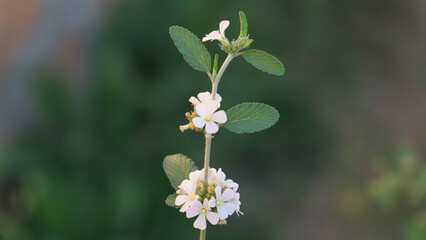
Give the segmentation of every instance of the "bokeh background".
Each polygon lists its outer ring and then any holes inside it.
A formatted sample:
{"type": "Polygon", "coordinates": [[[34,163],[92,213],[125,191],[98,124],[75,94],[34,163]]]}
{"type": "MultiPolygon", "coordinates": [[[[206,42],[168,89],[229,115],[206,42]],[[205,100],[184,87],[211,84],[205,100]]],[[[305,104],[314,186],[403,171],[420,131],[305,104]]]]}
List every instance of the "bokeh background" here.
{"type": "MultiPolygon", "coordinates": [[[[237,38],[239,29],[238,10],[244,10],[248,18],[250,35],[255,41],[251,47],[269,52],[285,62],[286,70],[284,77],[271,76],[257,70],[240,58],[233,61],[224,75],[219,91],[224,99],[222,105],[224,109],[245,101],[264,102],[276,107],[281,114],[279,122],[271,129],[255,134],[237,135],[222,129],[215,137],[212,148],[212,167],[222,167],[229,177],[240,183],[243,217],[231,216],[227,226],[209,226],[207,237],[211,239],[332,240],[426,240],[426,13],[426,2],[422,0],[391,1],[381,0],[265,0],[261,1],[205,0],[156,1],[152,0],[0,0],[0,240],[112,239],[117,240],[152,239],[198,239],[199,232],[192,227],[193,220],[164,204],[165,197],[173,191],[162,169],[162,160],[167,154],[184,153],[202,166],[204,140],[198,132],[179,132],[178,126],[187,122],[183,114],[191,109],[188,98],[211,87],[205,74],[195,71],[185,63],[168,35],[169,25],[182,25],[200,37],[217,28],[220,21],[226,19],[232,21],[226,36],[237,38]]],[[[216,42],[207,42],[210,53],[220,52],[216,42]]]]}

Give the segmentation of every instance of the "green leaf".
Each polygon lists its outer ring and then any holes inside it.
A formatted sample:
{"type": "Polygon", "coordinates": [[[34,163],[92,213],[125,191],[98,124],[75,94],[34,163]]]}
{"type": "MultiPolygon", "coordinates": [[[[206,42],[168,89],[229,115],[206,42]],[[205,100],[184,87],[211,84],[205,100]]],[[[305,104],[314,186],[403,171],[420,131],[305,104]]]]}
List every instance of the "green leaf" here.
{"type": "Polygon", "coordinates": [[[240,33],[239,38],[245,37],[247,36],[248,28],[247,19],[245,13],[243,11],[239,11],[240,25],[240,33]]]}
{"type": "Polygon", "coordinates": [[[187,63],[196,70],[204,72],[210,71],[211,67],[211,58],[210,54],[207,49],[202,43],[198,37],[188,30],[182,27],[178,26],[173,26],[169,28],[169,33],[175,45],[184,58],[187,63]]]}
{"type": "Polygon", "coordinates": [[[181,154],[173,154],[175,155],[170,155],[166,156],[163,163],[163,167],[166,174],[173,188],[177,190],[182,181],[189,178],[189,174],[193,171],[198,170],[198,169],[194,161],[185,156],[181,154]]]}
{"type": "Polygon", "coordinates": [[[285,70],[283,64],[275,57],[261,50],[250,49],[245,51],[244,52],[243,50],[242,55],[246,61],[258,69],[267,73],[275,75],[283,75],[285,70]]]}
{"type": "Polygon", "coordinates": [[[252,133],[260,131],[268,128],[274,125],[278,121],[279,117],[278,111],[274,108],[268,105],[261,103],[243,103],[237,105],[226,111],[227,117],[227,122],[222,126],[235,133],[252,133]]]}
{"type": "Polygon", "coordinates": [[[168,196],[165,201],[166,205],[167,205],[171,207],[179,208],[179,207],[175,205],[175,202],[177,195],[178,194],[174,193],[169,195],[168,196]]]}

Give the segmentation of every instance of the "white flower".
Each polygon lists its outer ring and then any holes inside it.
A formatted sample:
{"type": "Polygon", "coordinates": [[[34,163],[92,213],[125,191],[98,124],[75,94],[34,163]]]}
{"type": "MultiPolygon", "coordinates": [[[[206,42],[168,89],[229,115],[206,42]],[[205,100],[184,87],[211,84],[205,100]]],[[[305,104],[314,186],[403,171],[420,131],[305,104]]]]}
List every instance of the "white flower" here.
{"type": "Polygon", "coordinates": [[[179,191],[178,189],[179,194],[176,198],[175,203],[175,205],[179,206],[183,205],[180,210],[180,212],[185,212],[193,203],[197,201],[199,197],[196,193],[196,185],[197,181],[189,180],[185,179],[179,186],[179,191]]]}
{"type": "Polygon", "coordinates": [[[225,31],[227,27],[228,27],[230,23],[228,20],[223,20],[225,21],[221,21],[219,27],[219,31],[216,30],[211,32],[205,36],[202,40],[204,42],[209,40],[213,41],[214,40],[225,41],[226,37],[225,36],[225,31]]]}
{"type": "Polygon", "coordinates": [[[235,196],[235,195],[234,191],[228,188],[222,193],[222,188],[218,186],[215,189],[216,198],[212,197],[209,203],[211,207],[216,207],[221,220],[222,219],[227,219],[228,215],[232,215],[236,209],[236,205],[228,201],[232,201],[235,196]]]}
{"type": "MultiPolygon", "coordinates": [[[[212,101],[211,97],[211,93],[207,91],[206,92],[202,92],[197,95],[197,98],[196,98],[193,96],[189,99],[189,103],[190,102],[195,106],[200,103],[205,103],[209,101],[212,101]]],[[[220,103],[222,100],[221,96],[218,94],[216,94],[215,99],[214,101],[218,102],[218,108],[220,107],[220,103]]]]}
{"type": "Polygon", "coordinates": [[[237,213],[238,216],[240,214],[245,215],[240,211],[240,207],[241,203],[239,199],[240,199],[240,195],[239,193],[235,193],[234,198],[231,202],[233,205],[234,203],[236,213],[237,213]]]}
{"type": "MultiPolygon", "coordinates": [[[[204,178],[205,172],[204,168],[200,170],[198,170],[191,172],[189,176],[191,181],[196,181],[200,180],[203,182],[204,182],[204,178]]],[[[214,180],[216,176],[217,172],[215,168],[209,168],[208,179],[208,184],[211,184],[215,182],[215,180],[214,180]]]]}
{"type": "Polygon", "coordinates": [[[239,186],[237,183],[233,182],[234,181],[230,179],[226,179],[226,175],[225,174],[222,170],[223,169],[219,168],[215,176],[215,183],[216,185],[221,187],[222,188],[226,188],[224,187],[230,188],[235,192],[236,192],[239,186]]]}
{"type": "Polygon", "coordinates": [[[205,126],[206,133],[213,134],[217,132],[219,128],[217,124],[217,123],[221,123],[222,124],[226,122],[227,118],[226,113],[222,110],[215,112],[218,108],[218,104],[219,105],[217,101],[206,101],[208,102],[204,102],[197,104],[196,107],[195,105],[196,111],[199,116],[192,119],[192,121],[195,127],[199,128],[203,128],[205,126]]]}
{"type": "Polygon", "coordinates": [[[187,218],[191,218],[196,216],[198,215],[197,219],[196,220],[193,225],[196,228],[202,230],[206,229],[206,218],[211,224],[215,225],[219,222],[219,217],[218,213],[212,212],[207,199],[204,199],[204,201],[202,205],[200,201],[198,201],[194,202],[186,212],[186,214],[187,218]]]}

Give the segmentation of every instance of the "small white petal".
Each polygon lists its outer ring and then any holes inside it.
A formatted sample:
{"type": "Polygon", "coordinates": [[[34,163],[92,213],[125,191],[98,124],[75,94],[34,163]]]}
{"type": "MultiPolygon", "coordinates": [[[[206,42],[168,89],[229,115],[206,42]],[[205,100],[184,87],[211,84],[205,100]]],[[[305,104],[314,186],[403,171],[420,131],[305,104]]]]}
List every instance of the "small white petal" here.
{"type": "Polygon", "coordinates": [[[213,212],[207,212],[206,216],[208,220],[211,224],[216,225],[218,223],[219,219],[219,215],[217,213],[213,212]]]}
{"type": "Polygon", "coordinates": [[[209,122],[207,122],[206,125],[206,132],[210,134],[213,134],[217,132],[219,128],[217,124],[211,121],[209,122]]]}
{"type": "Polygon", "coordinates": [[[179,188],[181,188],[188,194],[193,194],[195,191],[194,183],[190,181],[187,179],[186,179],[180,184],[179,188]]]}
{"type": "Polygon", "coordinates": [[[217,31],[213,31],[208,34],[207,33],[205,37],[203,37],[202,42],[208,41],[209,40],[213,41],[214,40],[222,40],[222,35],[218,32],[220,31],[215,30],[217,31]]]}
{"type": "Polygon", "coordinates": [[[221,123],[225,123],[227,120],[227,116],[225,112],[226,111],[221,110],[217,112],[212,115],[212,119],[214,122],[221,123]]]}
{"type": "Polygon", "coordinates": [[[175,205],[179,206],[187,202],[188,201],[190,201],[190,197],[187,195],[179,195],[177,197],[176,196],[175,205]]]}
{"type": "Polygon", "coordinates": [[[236,205],[231,203],[223,203],[221,207],[224,208],[229,215],[232,215],[233,213],[236,209],[236,205]]]}
{"type": "Polygon", "coordinates": [[[222,100],[221,96],[217,93],[216,92],[215,101],[216,101],[220,103],[222,100]]]}
{"type": "Polygon", "coordinates": [[[219,168],[218,172],[217,170],[217,174],[216,176],[217,180],[224,180],[226,177],[225,173],[223,172],[221,168],[219,168]]]}
{"type": "Polygon", "coordinates": [[[207,92],[202,92],[197,95],[198,99],[203,103],[211,100],[211,96],[210,92],[206,91],[207,92]]]}
{"type": "Polygon", "coordinates": [[[222,188],[219,186],[218,185],[215,189],[216,197],[217,199],[221,199],[222,197],[222,188]]]}
{"type": "Polygon", "coordinates": [[[206,198],[205,197],[203,204],[203,208],[204,208],[209,211],[211,210],[208,199],[206,198]]]}
{"type": "Polygon", "coordinates": [[[205,106],[206,114],[211,115],[211,117],[218,108],[219,107],[219,103],[217,101],[209,100],[211,101],[204,102],[203,105],[205,106]]]}
{"type": "Polygon", "coordinates": [[[198,115],[203,118],[206,116],[207,112],[206,105],[202,103],[203,104],[197,104],[195,108],[198,115]]]}
{"type": "Polygon", "coordinates": [[[192,208],[191,207],[187,209],[186,212],[186,216],[187,218],[191,218],[200,214],[200,211],[192,208]]]}
{"type": "Polygon", "coordinates": [[[194,202],[190,200],[188,201],[183,205],[179,211],[182,212],[186,212],[194,202]]]}
{"type": "Polygon", "coordinates": [[[231,182],[228,183],[228,179],[226,182],[228,187],[232,188],[234,191],[235,192],[238,190],[239,186],[240,185],[234,182],[231,181],[233,180],[230,180],[231,182]]]}
{"type": "Polygon", "coordinates": [[[189,102],[190,102],[195,106],[201,102],[196,98],[192,96],[191,97],[189,100],[189,102]]]}
{"type": "Polygon", "coordinates": [[[218,206],[217,209],[220,219],[224,219],[223,220],[227,218],[228,216],[227,210],[221,206],[218,206]]]}
{"type": "Polygon", "coordinates": [[[192,181],[197,182],[200,178],[200,172],[201,172],[200,170],[196,170],[196,171],[190,173],[189,176],[190,181],[192,181]]]}
{"type": "Polygon", "coordinates": [[[206,218],[204,214],[200,214],[196,220],[193,225],[195,229],[196,228],[202,230],[206,229],[206,218]]]}
{"type": "MultiPolygon", "coordinates": [[[[199,128],[203,128],[206,123],[205,119],[201,117],[196,117],[192,119],[192,121],[195,127],[199,128]]],[[[201,104],[197,105],[198,106],[201,104]]]]}
{"type": "Polygon", "coordinates": [[[234,198],[234,191],[228,188],[223,192],[222,197],[222,201],[228,201],[234,198]]]}
{"type": "Polygon", "coordinates": [[[228,27],[230,23],[228,20],[223,20],[225,21],[221,21],[219,27],[219,31],[222,36],[225,37],[225,31],[228,27]]]}
{"type": "Polygon", "coordinates": [[[194,201],[186,211],[186,216],[187,218],[191,218],[195,216],[199,215],[202,207],[201,202],[197,200],[198,201],[194,201]]]}
{"type": "Polygon", "coordinates": [[[216,201],[215,197],[212,197],[209,202],[209,205],[211,208],[216,207],[216,201]]]}

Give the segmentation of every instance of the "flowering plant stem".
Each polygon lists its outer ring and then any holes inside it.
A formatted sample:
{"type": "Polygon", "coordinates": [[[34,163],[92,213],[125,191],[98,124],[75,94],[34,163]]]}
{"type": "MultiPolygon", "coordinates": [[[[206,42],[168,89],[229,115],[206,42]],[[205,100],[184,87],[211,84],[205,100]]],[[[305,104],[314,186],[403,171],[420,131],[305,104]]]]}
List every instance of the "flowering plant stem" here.
{"type": "Polygon", "coordinates": [[[205,240],[206,238],[206,229],[204,230],[200,230],[200,240],[205,240]]]}
{"type": "MultiPolygon", "coordinates": [[[[211,148],[211,144],[213,136],[211,134],[207,133],[205,135],[205,146],[204,167],[204,175],[205,191],[207,191],[208,186],[208,178],[210,159],[211,148]]],[[[211,79],[212,81],[212,95],[211,93],[212,100],[215,100],[216,95],[219,83],[222,76],[229,64],[235,56],[236,55],[228,54],[219,71],[214,79],[211,78],[211,74],[209,72],[208,74],[211,79]]],[[[206,238],[206,230],[200,230],[200,240],[205,240],[206,238]]]]}
{"type": "Polygon", "coordinates": [[[252,102],[235,105],[226,111],[219,110],[222,98],[218,93],[218,86],[223,75],[232,60],[240,55],[250,64],[262,71],[275,75],[283,75],[285,69],[283,64],[275,57],[262,50],[248,49],[253,40],[249,38],[247,20],[244,12],[240,11],[240,35],[231,41],[225,36],[225,31],[230,23],[227,19],[220,22],[219,29],[211,32],[200,40],[195,34],[180,26],[173,26],[169,27],[169,33],[175,45],[187,63],[196,70],[207,74],[212,84],[212,90],[198,93],[197,97],[191,96],[189,100],[193,107],[193,111],[184,113],[189,124],[179,126],[180,131],[192,130],[203,133],[205,140],[204,169],[199,170],[194,161],[182,154],[169,155],[164,158],[163,167],[166,174],[176,192],[165,198],[168,206],[180,208],[180,212],[185,213],[187,218],[197,217],[193,224],[194,228],[200,229],[200,240],[206,240],[207,221],[213,225],[223,225],[227,223],[226,219],[234,213],[238,215],[244,214],[240,211],[241,202],[239,193],[237,192],[239,185],[231,179],[227,178],[221,168],[210,168],[212,139],[220,128],[225,128],[232,132],[240,134],[245,133],[252,133],[267,129],[278,121],[279,113],[275,108],[266,104],[252,102]],[[213,65],[210,53],[203,42],[215,40],[219,42],[221,50],[228,54],[219,69],[218,62],[219,55],[215,53],[213,65]]]}
{"type": "Polygon", "coordinates": [[[227,58],[226,58],[218,72],[215,78],[216,79],[211,79],[212,81],[212,93],[211,91],[212,100],[215,100],[216,95],[219,83],[222,76],[225,70],[234,57],[238,56],[239,54],[236,55],[228,54],[227,58]]]}

